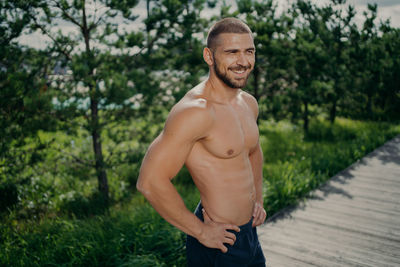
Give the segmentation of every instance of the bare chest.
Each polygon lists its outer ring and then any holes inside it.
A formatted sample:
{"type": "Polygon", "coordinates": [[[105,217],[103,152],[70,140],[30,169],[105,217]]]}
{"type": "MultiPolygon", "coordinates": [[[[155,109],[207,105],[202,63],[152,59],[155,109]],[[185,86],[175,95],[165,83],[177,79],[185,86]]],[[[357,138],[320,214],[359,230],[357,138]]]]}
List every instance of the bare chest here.
{"type": "Polygon", "coordinates": [[[201,143],[208,152],[219,158],[232,158],[243,152],[247,152],[257,144],[259,135],[257,125],[252,112],[247,105],[242,105],[230,106],[224,105],[215,105],[215,121],[213,126],[208,135],[201,143]]]}

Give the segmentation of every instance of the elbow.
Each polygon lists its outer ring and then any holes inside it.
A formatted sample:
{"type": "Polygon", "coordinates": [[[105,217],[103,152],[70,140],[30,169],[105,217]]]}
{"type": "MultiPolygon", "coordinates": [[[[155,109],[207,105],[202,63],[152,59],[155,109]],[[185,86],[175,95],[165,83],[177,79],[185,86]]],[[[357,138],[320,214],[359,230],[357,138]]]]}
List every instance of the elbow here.
{"type": "Polygon", "coordinates": [[[146,177],[141,173],[140,173],[136,183],[136,188],[139,192],[143,193],[146,189],[148,186],[148,179],[146,179],[146,177]]]}
{"type": "Polygon", "coordinates": [[[142,182],[141,184],[139,179],[136,183],[136,187],[137,191],[141,192],[141,194],[144,189],[143,188],[142,182]]]}
{"type": "Polygon", "coordinates": [[[136,185],[136,189],[143,194],[143,193],[147,191],[148,185],[146,185],[146,183],[142,180],[144,179],[139,177],[139,179],[137,181],[136,185]]]}
{"type": "Polygon", "coordinates": [[[136,189],[142,194],[143,194],[146,199],[149,199],[151,196],[151,186],[152,188],[150,181],[148,181],[142,177],[139,177],[139,178],[136,184],[136,189]]]}

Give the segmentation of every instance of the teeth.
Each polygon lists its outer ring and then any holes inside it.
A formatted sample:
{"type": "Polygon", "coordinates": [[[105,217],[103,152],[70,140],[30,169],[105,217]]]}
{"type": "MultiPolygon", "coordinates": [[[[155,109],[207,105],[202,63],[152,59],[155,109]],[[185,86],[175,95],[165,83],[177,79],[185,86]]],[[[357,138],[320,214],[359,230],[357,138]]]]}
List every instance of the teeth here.
{"type": "Polygon", "coordinates": [[[242,70],[240,71],[234,71],[235,73],[240,74],[244,73],[246,71],[242,70]]]}

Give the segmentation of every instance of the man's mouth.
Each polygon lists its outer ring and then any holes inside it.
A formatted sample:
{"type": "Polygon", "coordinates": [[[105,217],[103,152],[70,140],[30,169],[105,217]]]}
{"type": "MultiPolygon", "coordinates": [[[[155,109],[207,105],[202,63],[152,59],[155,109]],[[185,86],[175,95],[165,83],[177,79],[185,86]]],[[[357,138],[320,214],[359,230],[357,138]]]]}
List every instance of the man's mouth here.
{"type": "Polygon", "coordinates": [[[246,72],[248,68],[239,68],[235,69],[231,68],[230,70],[236,74],[240,75],[245,73],[246,72]]]}
{"type": "Polygon", "coordinates": [[[245,72],[245,69],[241,69],[243,70],[234,70],[232,71],[238,74],[241,74],[245,72]]]}

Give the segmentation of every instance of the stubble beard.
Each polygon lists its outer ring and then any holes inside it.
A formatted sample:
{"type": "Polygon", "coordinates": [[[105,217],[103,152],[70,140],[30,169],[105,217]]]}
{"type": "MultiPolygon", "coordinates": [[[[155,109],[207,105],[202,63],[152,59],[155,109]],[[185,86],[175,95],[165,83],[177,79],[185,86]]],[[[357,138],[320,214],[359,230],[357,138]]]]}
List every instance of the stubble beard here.
{"type": "MultiPolygon", "coordinates": [[[[227,73],[223,73],[219,68],[217,63],[215,59],[214,64],[214,70],[216,74],[216,76],[220,79],[228,86],[235,89],[240,89],[244,87],[247,83],[248,78],[251,72],[243,79],[239,80],[235,80],[234,78],[230,78],[227,73]]],[[[242,69],[246,71],[247,69],[251,69],[251,66],[247,66],[249,67],[239,67],[232,69],[233,68],[228,68],[228,72],[230,70],[240,70],[242,69]]]]}

